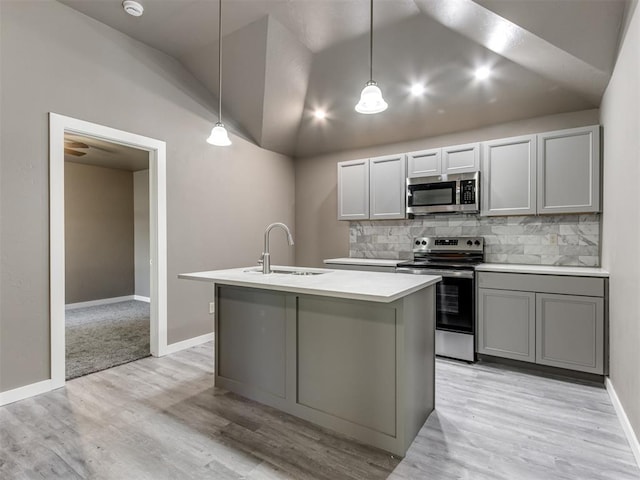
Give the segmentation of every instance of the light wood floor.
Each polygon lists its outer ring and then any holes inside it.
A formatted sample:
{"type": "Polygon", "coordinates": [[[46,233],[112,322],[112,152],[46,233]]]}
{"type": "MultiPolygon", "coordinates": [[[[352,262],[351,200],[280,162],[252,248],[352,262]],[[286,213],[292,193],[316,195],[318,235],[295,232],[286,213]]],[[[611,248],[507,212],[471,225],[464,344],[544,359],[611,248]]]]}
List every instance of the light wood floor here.
{"type": "Polygon", "coordinates": [[[386,453],[359,445],[289,416],[211,386],[213,382],[211,343],[166,357],[145,359],[67,382],[66,388],[0,408],[0,479],[8,479],[194,479],[423,479],[514,480],[543,479],[620,480],[640,478],[640,474],[606,393],[602,388],[540,377],[502,367],[439,361],[437,367],[437,406],[402,462],[386,453]]]}

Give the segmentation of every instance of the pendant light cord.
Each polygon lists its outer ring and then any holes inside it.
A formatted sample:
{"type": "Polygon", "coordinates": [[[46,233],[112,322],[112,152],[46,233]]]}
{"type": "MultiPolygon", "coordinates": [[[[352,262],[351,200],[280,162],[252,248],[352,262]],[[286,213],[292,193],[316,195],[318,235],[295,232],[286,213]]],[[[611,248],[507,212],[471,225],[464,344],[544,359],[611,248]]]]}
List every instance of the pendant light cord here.
{"type": "Polygon", "coordinates": [[[218,25],[219,41],[218,56],[219,78],[219,117],[218,122],[222,123],[221,105],[222,85],[222,51],[221,40],[222,36],[221,31],[221,20],[222,4],[222,0],[219,0],[219,20],[218,25]]]}
{"type": "Polygon", "coordinates": [[[373,0],[370,0],[370,81],[373,81],[373,73],[372,75],[373,67],[373,0]]]}

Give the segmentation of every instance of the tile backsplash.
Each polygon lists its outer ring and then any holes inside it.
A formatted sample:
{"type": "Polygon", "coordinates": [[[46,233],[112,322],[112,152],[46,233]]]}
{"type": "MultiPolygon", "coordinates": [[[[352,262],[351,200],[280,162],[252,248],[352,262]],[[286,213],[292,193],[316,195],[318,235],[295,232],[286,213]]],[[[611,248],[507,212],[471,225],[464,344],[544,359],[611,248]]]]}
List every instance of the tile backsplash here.
{"type": "Polygon", "coordinates": [[[350,223],[350,256],[362,258],[412,259],[412,238],[418,236],[482,236],[485,240],[485,261],[491,263],[600,266],[600,214],[491,217],[464,215],[431,215],[408,220],[362,221],[350,223]]]}

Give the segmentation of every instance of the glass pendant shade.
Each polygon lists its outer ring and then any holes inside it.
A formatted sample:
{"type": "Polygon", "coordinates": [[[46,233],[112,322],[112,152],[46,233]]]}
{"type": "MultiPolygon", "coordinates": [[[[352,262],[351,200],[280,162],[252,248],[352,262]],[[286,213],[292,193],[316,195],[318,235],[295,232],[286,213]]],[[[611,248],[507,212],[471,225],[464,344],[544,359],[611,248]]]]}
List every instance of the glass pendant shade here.
{"type": "Polygon", "coordinates": [[[217,122],[213,128],[210,135],[206,141],[210,144],[217,146],[228,146],[232,143],[228,136],[227,130],[221,122],[217,122]]]}
{"type": "Polygon", "coordinates": [[[386,110],[388,106],[382,96],[382,92],[375,81],[371,80],[366,85],[362,91],[360,99],[358,103],[355,107],[355,109],[358,113],[365,114],[374,114],[382,112],[386,110]]]}

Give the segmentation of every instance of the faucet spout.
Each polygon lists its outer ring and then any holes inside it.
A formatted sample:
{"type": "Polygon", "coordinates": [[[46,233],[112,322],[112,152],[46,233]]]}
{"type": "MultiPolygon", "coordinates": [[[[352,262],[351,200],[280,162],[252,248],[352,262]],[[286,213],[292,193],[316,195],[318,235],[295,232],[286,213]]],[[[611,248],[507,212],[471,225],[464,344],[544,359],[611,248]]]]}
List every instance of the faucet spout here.
{"type": "Polygon", "coordinates": [[[271,273],[270,261],[269,244],[269,237],[270,233],[273,228],[278,227],[282,228],[285,232],[287,236],[288,245],[292,246],[294,245],[294,241],[291,233],[289,229],[285,224],[280,222],[276,222],[269,225],[266,229],[264,235],[264,249],[262,255],[261,261],[263,269],[263,274],[267,274],[271,273]]]}

